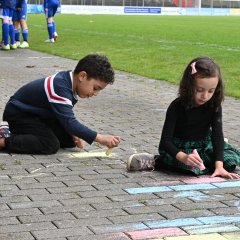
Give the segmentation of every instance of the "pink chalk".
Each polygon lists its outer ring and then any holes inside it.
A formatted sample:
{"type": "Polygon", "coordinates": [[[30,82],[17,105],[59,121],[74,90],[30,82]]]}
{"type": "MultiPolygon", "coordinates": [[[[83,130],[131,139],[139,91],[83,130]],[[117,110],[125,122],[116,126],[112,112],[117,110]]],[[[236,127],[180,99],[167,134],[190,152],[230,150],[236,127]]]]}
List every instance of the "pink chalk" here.
{"type": "Polygon", "coordinates": [[[222,182],[227,181],[226,179],[219,177],[209,178],[211,177],[201,177],[199,178],[192,178],[184,179],[181,181],[188,184],[197,183],[207,183],[222,182]]]}
{"type": "MultiPolygon", "coordinates": [[[[193,154],[200,158],[201,159],[196,149],[194,149],[193,152],[193,154]]],[[[203,163],[199,166],[200,171],[201,170],[205,170],[205,167],[203,163]]]]}
{"type": "Polygon", "coordinates": [[[182,230],[179,228],[173,227],[171,228],[154,229],[150,230],[143,230],[131,232],[127,232],[126,234],[134,240],[146,239],[150,239],[158,237],[164,237],[179,236],[183,236],[188,234],[186,233],[182,230]]]}

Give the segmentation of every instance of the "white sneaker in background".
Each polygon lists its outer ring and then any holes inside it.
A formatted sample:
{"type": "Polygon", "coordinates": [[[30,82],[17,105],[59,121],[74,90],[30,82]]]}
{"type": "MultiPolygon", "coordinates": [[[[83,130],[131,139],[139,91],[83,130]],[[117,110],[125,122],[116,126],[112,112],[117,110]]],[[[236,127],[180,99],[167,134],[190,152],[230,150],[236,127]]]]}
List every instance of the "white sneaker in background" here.
{"type": "Polygon", "coordinates": [[[16,41],[15,43],[18,49],[20,46],[20,41],[16,41]]]}
{"type": "Polygon", "coordinates": [[[25,41],[24,41],[20,44],[19,48],[25,49],[23,48],[29,48],[29,43],[25,41]]]}
{"type": "Polygon", "coordinates": [[[45,43],[54,43],[55,42],[54,38],[50,39],[45,40],[45,43]]]}

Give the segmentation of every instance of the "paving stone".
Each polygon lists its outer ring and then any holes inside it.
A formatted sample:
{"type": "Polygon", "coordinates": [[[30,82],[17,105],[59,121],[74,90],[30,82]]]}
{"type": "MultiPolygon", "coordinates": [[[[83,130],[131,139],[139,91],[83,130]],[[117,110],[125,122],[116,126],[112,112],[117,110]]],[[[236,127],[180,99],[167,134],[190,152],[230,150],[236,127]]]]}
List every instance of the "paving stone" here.
{"type": "Polygon", "coordinates": [[[160,214],[155,213],[151,213],[143,214],[139,213],[141,214],[136,214],[124,216],[112,216],[107,218],[110,220],[115,224],[121,224],[128,223],[141,222],[151,220],[157,220],[166,219],[160,215],[160,214]]]}
{"type": "Polygon", "coordinates": [[[222,233],[222,236],[229,240],[240,240],[240,236],[239,232],[232,232],[230,233],[222,233]]]}
{"type": "Polygon", "coordinates": [[[108,217],[108,219],[112,219],[109,217],[114,216],[128,216],[128,213],[122,209],[110,209],[106,210],[102,210],[84,211],[79,211],[75,210],[74,212],[74,216],[79,219],[84,218],[95,218],[108,217]]]}
{"type": "Polygon", "coordinates": [[[133,240],[144,239],[151,239],[161,237],[174,236],[178,236],[187,235],[186,233],[179,228],[161,228],[163,229],[145,230],[138,231],[132,232],[128,232],[127,235],[129,235],[133,240]]]}
{"type": "Polygon", "coordinates": [[[60,206],[54,207],[48,206],[50,207],[44,207],[40,208],[41,210],[44,214],[61,213],[70,212],[74,213],[75,211],[77,212],[86,211],[90,211],[95,210],[94,208],[87,204],[85,204],[85,205],[80,203],[78,204],[67,206],[60,206]]]}
{"type": "Polygon", "coordinates": [[[199,235],[187,236],[171,237],[167,237],[166,240],[201,240],[199,239],[204,240],[225,240],[227,239],[219,234],[215,234],[215,233],[213,234],[209,234],[199,235]]]}
{"type": "Polygon", "coordinates": [[[42,230],[44,229],[46,231],[57,228],[50,222],[43,222],[41,223],[22,224],[12,224],[4,226],[0,226],[0,233],[5,234],[9,233],[26,232],[37,230],[42,230]]]}
{"type": "Polygon", "coordinates": [[[54,200],[50,201],[50,200],[48,201],[37,201],[31,202],[33,201],[25,202],[9,203],[9,205],[11,208],[12,209],[29,208],[44,207],[48,207],[61,206],[61,205],[58,201],[54,200]]]}
{"type": "Polygon", "coordinates": [[[38,215],[38,216],[42,214],[42,212],[37,208],[29,208],[31,209],[27,208],[28,209],[21,208],[23,209],[15,209],[1,210],[0,213],[0,218],[7,217],[18,216],[16,217],[21,216],[34,215],[38,215]]]}
{"type": "Polygon", "coordinates": [[[85,227],[79,227],[77,228],[57,229],[44,230],[38,231],[32,231],[33,236],[39,240],[43,240],[48,239],[48,238],[50,235],[52,239],[64,237],[66,238],[74,236],[85,236],[93,233],[87,228],[85,227]]]}
{"type": "Polygon", "coordinates": [[[197,226],[192,226],[182,227],[183,230],[190,234],[202,234],[211,233],[222,232],[220,233],[227,232],[235,232],[233,231],[239,232],[240,229],[237,227],[233,225],[220,225],[215,224],[211,225],[197,226]]]}
{"type": "Polygon", "coordinates": [[[197,202],[197,203],[181,204],[174,204],[175,207],[181,210],[195,210],[206,209],[210,209],[222,207],[226,206],[227,207],[226,205],[220,202],[197,202]]]}
{"type": "Polygon", "coordinates": [[[149,228],[145,225],[141,223],[127,223],[125,224],[116,224],[100,226],[92,226],[91,229],[95,234],[99,234],[119,232],[124,232],[128,231],[139,230],[147,229],[149,228]]]}
{"type": "Polygon", "coordinates": [[[52,213],[54,214],[38,215],[39,214],[34,215],[22,216],[18,216],[18,220],[19,219],[21,223],[28,223],[47,222],[51,222],[59,220],[75,220],[76,218],[70,213],[52,213]]]}
{"type": "Polygon", "coordinates": [[[22,232],[20,233],[13,233],[1,234],[0,232],[0,239],[3,240],[34,240],[34,237],[28,232],[22,232]]]}
{"type": "Polygon", "coordinates": [[[169,205],[161,205],[159,206],[143,206],[127,208],[128,207],[123,208],[130,214],[136,214],[151,213],[156,212],[160,214],[164,212],[170,211],[174,211],[178,212],[179,210],[180,209],[173,207],[175,206],[169,205]]]}
{"type": "Polygon", "coordinates": [[[112,222],[108,220],[108,219],[104,217],[100,218],[101,217],[97,217],[95,218],[87,218],[83,219],[65,220],[55,220],[54,223],[57,227],[61,229],[62,228],[77,228],[83,226],[90,226],[88,225],[95,226],[112,224],[112,222]]]}
{"type": "Polygon", "coordinates": [[[16,217],[3,217],[5,218],[1,217],[0,218],[0,226],[9,225],[14,224],[18,224],[19,222],[16,217]]]}
{"type": "Polygon", "coordinates": [[[183,218],[184,218],[195,217],[193,218],[204,216],[211,216],[216,215],[212,212],[214,211],[204,210],[190,210],[188,211],[165,211],[160,213],[162,216],[168,219],[183,218]]]}
{"type": "Polygon", "coordinates": [[[104,240],[102,239],[107,240],[130,240],[130,238],[123,233],[109,233],[105,234],[91,235],[86,236],[70,237],[68,237],[68,240],[104,240]]]}

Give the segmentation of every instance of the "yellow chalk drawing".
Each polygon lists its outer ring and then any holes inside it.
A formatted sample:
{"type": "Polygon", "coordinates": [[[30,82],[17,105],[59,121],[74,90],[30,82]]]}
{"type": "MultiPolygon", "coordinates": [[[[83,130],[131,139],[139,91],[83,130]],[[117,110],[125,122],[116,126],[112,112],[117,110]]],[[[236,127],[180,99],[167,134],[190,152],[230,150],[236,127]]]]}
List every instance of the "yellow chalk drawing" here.
{"type": "MultiPolygon", "coordinates": [[[[106,156],[112,156],[113,148],[108,148],[105,153],[106,156]]],[[[101,145],[97,142],[93,142],[93,144],[92,145],[100,148],[101,145]]]]}
{"type": "Polygon", "coordinates": [[[93,157],[91,158],[96,157],[111,157],[109,156],[113,157],[116,155],[112,153],[112,154],[107,155],[106,152],[79,152],[77,153],[72,153],[71,156],[78,158],[89,158],[93,157]]]}

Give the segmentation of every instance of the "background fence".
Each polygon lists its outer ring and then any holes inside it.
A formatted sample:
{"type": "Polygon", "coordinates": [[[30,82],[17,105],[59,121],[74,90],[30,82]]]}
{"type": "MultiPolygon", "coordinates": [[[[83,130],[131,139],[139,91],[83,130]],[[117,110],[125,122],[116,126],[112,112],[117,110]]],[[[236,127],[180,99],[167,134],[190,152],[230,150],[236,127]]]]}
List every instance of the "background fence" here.
{"type": "MultiPolygon", "coordinates": [[[[60,1],[62,5],[88,5],[109,6],[142,6],[163,7],[174,7],[195,8],[193,7],[200,8],[240,8],[240,0],[230,1],[232,0],[62,0],[60,1]]],[[[43,4],[43,0],[28,0],[29,5],[30,4],[43,4]]]]}

